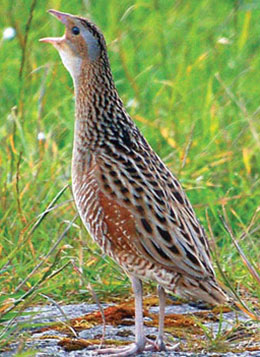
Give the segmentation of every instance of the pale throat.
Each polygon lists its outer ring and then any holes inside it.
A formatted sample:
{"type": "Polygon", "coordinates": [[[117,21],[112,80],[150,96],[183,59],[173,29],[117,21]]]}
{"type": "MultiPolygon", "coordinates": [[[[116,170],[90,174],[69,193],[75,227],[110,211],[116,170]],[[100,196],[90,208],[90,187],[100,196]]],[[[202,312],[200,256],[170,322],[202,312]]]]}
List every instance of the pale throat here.
{"type": "Polygon", "coordinates": [[[81,58],[80,57],[69,54],[68,52],[61,49],[59,49],[59,53],[62,60],[64,66],[70,74],[73,80],[75,91],[78,84],[78,80],[80,76],[81,73],[82,63],[83,62],[81,58]]]}

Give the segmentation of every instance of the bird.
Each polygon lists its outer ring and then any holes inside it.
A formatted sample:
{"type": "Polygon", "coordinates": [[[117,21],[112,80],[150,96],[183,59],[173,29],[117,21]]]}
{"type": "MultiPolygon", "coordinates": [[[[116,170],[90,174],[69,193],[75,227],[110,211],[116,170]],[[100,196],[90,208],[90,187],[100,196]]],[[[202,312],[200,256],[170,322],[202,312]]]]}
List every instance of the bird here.
{"type": "Polygon", "coordinates": [[[111,69],[105,39],[100,29],[90,19],[54,10],[48,11],[65,25],[65,34],[61,37],[49,37],[39,40],[53,45],[57,50],[65,67],[71,75],[74,84],[75,102],[74,140],[72,158],[72,190],[77,209],[83,223],[90,235],[106,254],[119,264],[130,278],[135,298],[135,342],[123,348],[109,348],[99,349],[96,353],[114,356],[129,356],[139,354],[146,350],[163,351],[167,348],[163,335],[166,299],[166,291],[174,292],[190,300],[200,300],[214,305],[223,304],[228,301],[227,294],[219,285],[213,268],[208,239],[204,229],[198,220],[191,204],[178,180],[151,147],[127,112],[116,88],[111,69]],[[159,307],[159,323],[157,340],[153,343],[145,337],[143,319],[143,281],[154,281],[158,285],[159,307]]]}

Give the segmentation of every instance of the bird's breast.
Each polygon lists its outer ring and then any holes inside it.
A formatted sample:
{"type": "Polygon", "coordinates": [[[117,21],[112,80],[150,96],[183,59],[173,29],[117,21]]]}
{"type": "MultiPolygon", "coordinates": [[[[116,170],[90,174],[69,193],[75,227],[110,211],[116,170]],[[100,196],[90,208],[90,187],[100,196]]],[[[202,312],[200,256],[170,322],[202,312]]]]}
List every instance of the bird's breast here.
{"type": "Polygon", "coordinates": [[[83,223],[94,240],[96,240],[98,244],[102,246],[103,236],[106,231],[106,227],[104,223],[104,216],[102,208],[99,203],[99,186],[95,176],[95,174],[97,167],[94,157],[88,150],[79,151],[78,148],[74,148],[72,163],[72,187],[75,203],[80,216],[83,223]]]}
{"type": "Polygon", "coordinates": [[[119,251],[124,250],[129,251],[130,247],[131,236],[135,230],[134,222],[133,218],[128,210],[120,205],[108,195],[104,191],[100,181],[100,169],[96,161],[95,155],[88,151],[83,153],[74,150],[72,164],[72,185],[74,198],[78,211],[83,223],[94,240],[100,245],[104,252],[116,260],[119,251]]]}

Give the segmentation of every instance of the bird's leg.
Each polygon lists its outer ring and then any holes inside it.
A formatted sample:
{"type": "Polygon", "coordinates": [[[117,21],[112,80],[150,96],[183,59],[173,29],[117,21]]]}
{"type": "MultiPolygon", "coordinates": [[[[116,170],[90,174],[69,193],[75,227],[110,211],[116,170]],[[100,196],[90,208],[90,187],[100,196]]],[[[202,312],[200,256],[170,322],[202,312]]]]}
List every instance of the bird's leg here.
{"type": "Polygon", "coordinates": [[[155,351],[165,351],[167,350],[163,340],[164,322],[165,315],[166,295],[164,288],[161,286],[159,284],[157,288],[159,300],[159,307],[158,322],[159,320],[158,334],[155,342],[149,340],[148,343],[149,341],[150,346],[147,346],[146,350],[155,351]]]}
{"type": "Polygon", "coordinates": [[[176,344],[171,346],[166,346],[163,339],[164,326],[165,314],[166,298],[166,294],[164,289],[162,286],[158,285],[158,290],[159,304],[159,314],[158,321],[159,319],[158,335],[156,341],[152,343],[149,341],[152,345],[153,349],[153,351],[166,351],[170,352],[171,351],[175,351],[176,349],[179,345],[179,343],[176,344]]]}
{"type": "Polygon", "coordinates": [[[143,294],[142,281],[139,279],[133,276],[131,276],[132,285],[135,297],[135,340],[136,344],[139,348],[140,352],[144,350],[145,343],[146,341],[144,333],[143,314],[143,294]]]}
{"type": "Polygon", "coordinates": [[[97,350],[94,354],[106,354],[111,356],[109,357],[126,357],[134,355],[137,353],[144,351],[145,347],[146,339],[144,334],[143,319],[143,305],[142,301],[143,293],[142,284],[141,280],[135,277],[130,275],[130,277],[135,298],[135,343],[123,348],[109,348],[97,350]]]}
{"type": "Polygon", "coordinates": [[[165,315],[166,295],[164,288],[161,286],[159,284],[157,290],[158,288],[159,306],[159,328],[158,335],[156,341],[156,345],[158,349],[158,351],[165,351],[166,349],[163,339],[164,323],[165,315]]]}

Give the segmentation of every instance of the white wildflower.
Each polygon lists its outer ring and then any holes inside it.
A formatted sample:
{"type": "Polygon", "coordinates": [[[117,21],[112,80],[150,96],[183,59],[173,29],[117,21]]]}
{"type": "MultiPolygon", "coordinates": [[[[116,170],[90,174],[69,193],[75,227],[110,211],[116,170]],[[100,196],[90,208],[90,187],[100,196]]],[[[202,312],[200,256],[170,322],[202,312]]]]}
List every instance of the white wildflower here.
{"type": "Polygon", "coordinates": [[[218,43],[224,45],[230,45],[231,43],[231,42],[228,38],[224,37],[222,37],[218,39],[217,42],[218,43]]]}
{"type": "Polygon", "coordinates": [[[14,28],[12,27],[8,27],[4,29],[3,34],[3,40],[10,40],[14,38],[16,36],[16,32],[14,28]]]}
{"type": "Polygon", "coordinates": [[[134,109],[138,107],[138,103],[136,99],[134,98],[131,99],[127,102],[126,107],[129,108],[129,107],[134,108],[134,109]]]}
{"type": "Polygon", "coordinates": [[[37,136],[38,141],[42,141],[46,139],[46,137],[44,133],[43,132],[39,132],[37,136]]]}

